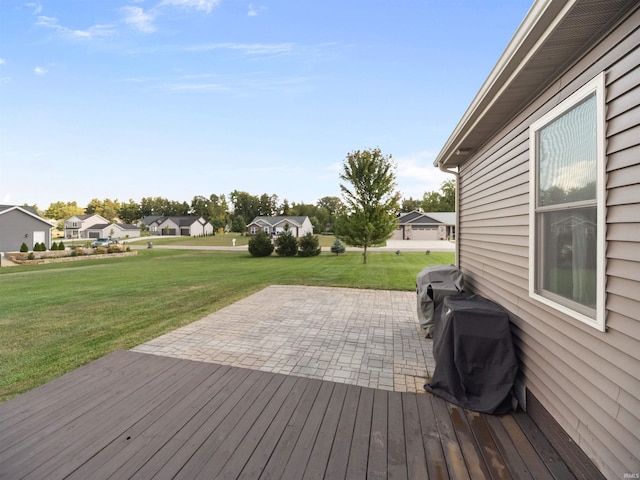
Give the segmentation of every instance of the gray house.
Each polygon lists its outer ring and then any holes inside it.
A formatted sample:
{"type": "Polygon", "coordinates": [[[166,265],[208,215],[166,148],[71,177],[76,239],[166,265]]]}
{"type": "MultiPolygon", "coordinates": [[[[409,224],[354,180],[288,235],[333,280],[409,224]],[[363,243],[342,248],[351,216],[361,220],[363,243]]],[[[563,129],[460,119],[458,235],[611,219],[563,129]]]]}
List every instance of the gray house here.
{"type": "Polygon", "coordinates": [[[456,216],[455,212],[421,212],[413,211],[400,214],[398,220],[398,227],[391,238],[393,240],[446,240],[455,238],[455,220],[456,216]]]}
{"type": "Polygon", "coordinates": [[[640,474],[640,7],[637,0],[537,0],[437,157],[435,165],[457,176],[457,261],[465,276],[465,284],[473,291],[499,303],[509,311],[521,369],[517,392],[524,407],[572,466],[579,460],[565,447],[573,443],[608,479],[640,474]]]}
{"type": "Polygon", "coordinates": [[[38,216],[37,212],[32,207],[22,206],[0,205],[0,252],[18,252],[23,242],[31,251],[36,243],[44,243],[48,249],[51,245],[51,231],[54,225],[48,221],[38,216]]]}

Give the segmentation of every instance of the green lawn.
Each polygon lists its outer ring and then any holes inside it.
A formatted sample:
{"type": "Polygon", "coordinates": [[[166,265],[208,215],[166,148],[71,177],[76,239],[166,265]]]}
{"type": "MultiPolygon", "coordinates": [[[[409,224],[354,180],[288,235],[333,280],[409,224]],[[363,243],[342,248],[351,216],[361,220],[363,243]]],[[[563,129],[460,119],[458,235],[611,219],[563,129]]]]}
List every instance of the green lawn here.
{"type": "Polygon", "coordinates": [[[247,252],[144,249],[133,257],[4,268],[0,269],[0,402],[11,398],[117,349],[127,349],[187,324],[272,284],[334,286],[412,291],[415,287],[415,277],[424,266],[454,262],[454,253],[434,252],[430,254],[379,252],[371,253],[365,266],[359,251],[337,256],[326,253],[310,258],[251,257],[247,252]]]}

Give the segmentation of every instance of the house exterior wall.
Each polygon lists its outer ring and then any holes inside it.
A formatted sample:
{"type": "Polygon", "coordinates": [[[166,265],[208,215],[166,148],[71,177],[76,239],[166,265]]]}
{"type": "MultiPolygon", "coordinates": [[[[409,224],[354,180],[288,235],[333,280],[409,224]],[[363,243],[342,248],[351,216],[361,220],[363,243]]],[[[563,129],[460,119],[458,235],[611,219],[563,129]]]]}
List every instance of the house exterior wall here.
{"type": "Polygon", "coordinates": [[[48,249],[51,245],[51,227],[47,223],[17,209],[13,209],[0,215],[0,252],[14,252],[19,251],[23,241],[32,251],[35,240],[34,232],[44,232],[44,243],[48,249]]]}
{"type": "Polygon", "coordinates": [[[469,289],[497,302],[510,312],[515,342],[521,364],[520,381],[592,460],[607,478],[623,478],[624,473],[640,473],[640,122],[640,8],[636,10],[558,80],[543,92],[496,136],[460,167],[459,191],[459,264],[465,276],[465,284],[469,289]],[[606,305],[606,332],[601,332],[531,298],[528,291],[529,267],[529,125],[604,70],[606,74],[606,305]]]}

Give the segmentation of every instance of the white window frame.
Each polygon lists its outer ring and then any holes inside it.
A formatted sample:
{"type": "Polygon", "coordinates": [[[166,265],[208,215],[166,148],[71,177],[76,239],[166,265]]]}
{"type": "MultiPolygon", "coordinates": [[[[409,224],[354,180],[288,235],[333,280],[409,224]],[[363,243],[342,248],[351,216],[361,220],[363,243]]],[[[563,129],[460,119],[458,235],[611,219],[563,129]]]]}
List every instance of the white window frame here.
{"type": "Polygon", "coordinates": [[[606,316],[605,303],[605,251],[606,247],[605,228],[606,224],[605,185],[606,176],[605,161],[606,154],[605,145],[605,73],[603,72],[594,78],[535,122],[529,128],[530,173],[529,204],[529,296],[534,299],[603,332],[605,331],[606,316]],[[584,314],[537,293],[536,278],[539,262],[536,245],[538,237],[536,215],[538,184],[537,132],[546,126],[593,94],[596,99],[597,136],[596,143],[597,154],[596,159],[597,176],[596,185],[596,216],[597,220],[596,239],[596,299],[595,318],[584,314]]]}

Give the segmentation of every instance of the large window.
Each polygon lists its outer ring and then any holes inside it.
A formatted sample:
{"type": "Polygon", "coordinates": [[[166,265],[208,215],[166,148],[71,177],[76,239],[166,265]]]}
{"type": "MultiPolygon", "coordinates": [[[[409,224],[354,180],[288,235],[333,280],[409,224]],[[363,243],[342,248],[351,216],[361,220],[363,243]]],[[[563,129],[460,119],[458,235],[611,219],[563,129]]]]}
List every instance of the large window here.
{"type": "Polygon", "coordinates": [[[530,129],[531,174],[530,205],[530,296],[596,328],[604,331],[604,96],[604,74],[601,74],[532,125],[530,129]]]}

